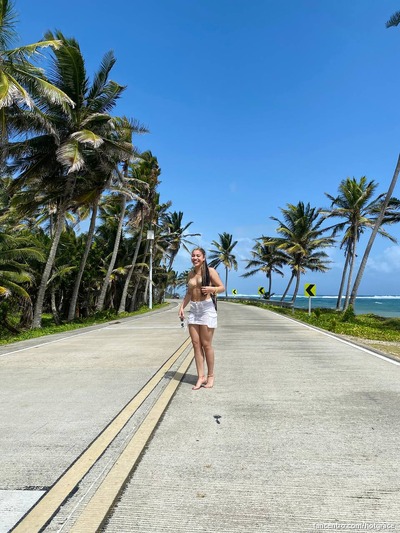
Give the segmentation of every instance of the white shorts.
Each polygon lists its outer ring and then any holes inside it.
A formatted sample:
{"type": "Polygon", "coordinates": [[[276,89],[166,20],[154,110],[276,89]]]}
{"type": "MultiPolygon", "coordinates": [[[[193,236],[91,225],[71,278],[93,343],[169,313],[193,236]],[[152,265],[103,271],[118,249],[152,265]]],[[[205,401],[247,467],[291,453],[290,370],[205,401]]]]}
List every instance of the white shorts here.
{"type": "Polygon", "coordinates": [[[217,313],[215,309],[214,305],[211,299],[206,300],[197,302],[190,301],[190,308],[188,316],[188,324],[202,325],[206,325],[210,328],[217,328],[217,313]]]}

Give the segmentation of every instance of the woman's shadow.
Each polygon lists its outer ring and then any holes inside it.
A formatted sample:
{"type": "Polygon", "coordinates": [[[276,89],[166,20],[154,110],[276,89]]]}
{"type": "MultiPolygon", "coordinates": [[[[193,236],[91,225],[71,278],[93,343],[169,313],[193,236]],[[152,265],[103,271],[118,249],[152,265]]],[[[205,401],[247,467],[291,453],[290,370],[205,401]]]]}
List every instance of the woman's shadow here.
{"type": "Polygon", "coordinates": [[[194,385],[196,384],[198,379],[197,375],[187,374],[188,373],[183,374],[178,372],[169,371],[164,374],[164,379],[171,380],[173,379],[181,382],[189,384],[194,385]]]}

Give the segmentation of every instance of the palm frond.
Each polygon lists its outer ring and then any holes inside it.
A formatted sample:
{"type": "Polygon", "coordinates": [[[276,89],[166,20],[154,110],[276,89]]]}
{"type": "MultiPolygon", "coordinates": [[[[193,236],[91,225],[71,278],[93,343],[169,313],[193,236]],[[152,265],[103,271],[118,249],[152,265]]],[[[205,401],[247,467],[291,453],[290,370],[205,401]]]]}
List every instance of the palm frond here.
{"type": "Polygon", "coordinates": [[[76,172],[82,169],[84,165],[84,159],[80,150],[78,141],[69,140],[69,141],[60,146],[56,153],[57,153],[57,159],[63,166],[67,168],[67,173],[69,174],[73,172],[76,172]]]}
{"type": "Polygon", "coordinates": [[[93,147],[93,148],[97,148],[103,144],[104,142],[103,138],[96,134],[92,131],[88,130],[82,130],[71,134],[71,138],[79,142],[80,143],[87,144],[93,147]]]}
{"type": "Polygon", "coordinates": [[[400,21],[400,11],[398,11],[394,13],[386,23],[386,28],[387,28],[399,25],[400,21]]]}

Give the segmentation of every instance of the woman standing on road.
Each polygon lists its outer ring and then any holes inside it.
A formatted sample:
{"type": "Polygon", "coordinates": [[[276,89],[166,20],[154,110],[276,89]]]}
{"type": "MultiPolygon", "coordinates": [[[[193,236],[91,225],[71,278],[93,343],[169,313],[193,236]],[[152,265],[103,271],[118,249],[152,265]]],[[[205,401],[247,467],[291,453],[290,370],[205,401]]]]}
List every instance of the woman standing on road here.
{"type": "Polygon", "coordinates": [[[212,345],[214,330],[217,326],[216,295],[224,290],[224,286],[218,274],[214,268],[208,267],[206,260],[206,252],[201,248],[197,248],[193,250],[191,257],[193,268],[188,277],[187,292],[179,309],[179,317],[183,320],[185,316],[183,311],[190,301],[190,308],[188,316],[189,331],[193,346],[198,378],[197,382],[192,390],[197,390],[203,387],[208,388],[212,388],[214,383],[214,349],[212,345]],[[205,374],[204,361],[204,357],[207,365],[207,378],[205,374]]]}

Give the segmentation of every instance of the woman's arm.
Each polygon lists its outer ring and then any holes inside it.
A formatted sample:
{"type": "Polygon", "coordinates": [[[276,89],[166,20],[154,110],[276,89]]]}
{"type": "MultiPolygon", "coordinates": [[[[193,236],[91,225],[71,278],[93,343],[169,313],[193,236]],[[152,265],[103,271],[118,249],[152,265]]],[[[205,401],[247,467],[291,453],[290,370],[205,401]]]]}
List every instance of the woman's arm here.
{"type": "Polygon", "coordinates": [[[202,287],[202,292],[204,295],[209,294],[214,294],[216,295],[223,292],[225,289],[223,284],[217,272],[214,268],[210,267],[209,266],[210,282],[213,284],[210,286],[206,286],[202,287]]]}
{"type": "MultiPolygon", "coordinates": [[[[188,285],[187,290],[187,291],[182,302],[182,303],[179,308],[178,314],[179,318],[183,319],[185,315],[184,314],[184,309],[187,305],[191,299],[191,291],[188,285]]],[[[189,273],[188,280],[188,282],[191,277],[192,277],[189,273]]]]}
{"type": "Polygon", "coordinates": [[[191,299],[189,291],[187,291],[187,293],[185,295],[181,305],[179,308],[178,314],[179,318],[183,319],[185,315],[184,314],[184,308],[186,307],[190,300],[191,299]]]}

